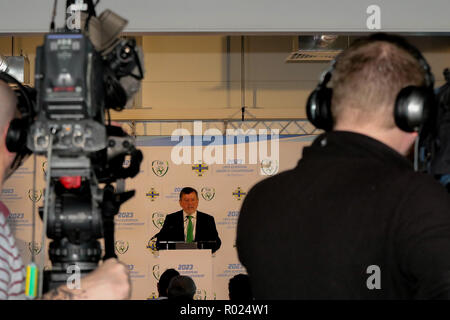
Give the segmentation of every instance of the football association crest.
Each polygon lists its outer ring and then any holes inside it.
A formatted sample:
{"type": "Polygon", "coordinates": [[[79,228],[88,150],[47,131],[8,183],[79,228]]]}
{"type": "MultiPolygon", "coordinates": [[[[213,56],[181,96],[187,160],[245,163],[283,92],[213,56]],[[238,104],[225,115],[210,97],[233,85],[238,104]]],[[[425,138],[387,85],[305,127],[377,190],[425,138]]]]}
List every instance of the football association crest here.
{"type": "Polygon", "coordinates": [[[200,163],[201,164],[198,164],[192,165],[192,170],[196,172],[199,177],[203,176],[207,171],[208,169],[208,165],[200,163]]]}
{"type": "Polygon", "coordinates": [[[266,159],[262,159],[260,163],[260,174],[270,176],[276,174],[278,171],[279,166],[277,160],[266,159]]]}
{"type": "Polygon", "coordinates": [[[207,294],[206,290],[203,290],[199,289],[196,292],[195,296],[194,294],[194,300],[206,300],[207,296],[207,294]]]}
{"type": "Polygon", "coordinates": [[[115,242],[115,246],[116,252],[120,254],[124,254],[128,251],[129,247],[129,243],[127,241],[119,240],[115,242]]]}
{"type": "Polygon", "coordinates": [[[147,243],[147,244],[146,248],[153,254],[154,254],[158,251],[157,248],[156,242],[157,242],[156,238],[152,239],[150,239],[147,243]]]}
{"type": "Polygon", "coordinates": [[[34,190],[34,192],[33,193],[33,189],[29,189],[28,192],[28,196],[30,200],[36,203],[37,202],[42,198],[43,192],[42,190],[34,190]]]}
{"type": "Polygon", "coordinates": [[[157,296],[156,292],[152,292],[147,298],[147,300],[154,300],[158,298],[158,294],[157,296]]]}
{"type": "Polygon", "coordinates": [[[204,200],[209,201],[213,200],[213,199],[215,195],[215,189],[211,187],[203,187],[201,190],[201,194],[204,200]]]}
{"type": "Polygon", "coordinates": [[[154,265],[152,269],[152,273],[154,277],[158,282],[160,278],[159,264],[155,264],[157,265],[154,265]]]}
{"type": "Polygon", "coordinates": [[[28,242],[28,248],[30,252],[30,253],[36,255],[40,253],[42,247],[40,243],[34,241],[32,242],[28,242]]]}
{"type": "Polygon", "coordinates": [[[169,166],[168,161],[166,161],[154,160],[152,163],[152,170],[155,175],[159,177],[163,177],[168,172],[169,166]]]}
{"type": "Polygon", "coordinates": [[[247,193],[243,191],[239,186],[232,194],[236,199],[240,201],[247,193]]]}
{"type": "Polygon", "coordinates": [[[160,212],[154,212],[152,215],[152,221],[155,227],[159,229],[161,229],[164,223],[165,219],[165,214],[160,212]]]}
{"type": "Polygon", "coordinates": [[[150,198],[151,201],[155,201],[155,199],[156,199],[161,195],[154,189],[156,188],[151,188],[146,194],[147,197],[150,198]]]}

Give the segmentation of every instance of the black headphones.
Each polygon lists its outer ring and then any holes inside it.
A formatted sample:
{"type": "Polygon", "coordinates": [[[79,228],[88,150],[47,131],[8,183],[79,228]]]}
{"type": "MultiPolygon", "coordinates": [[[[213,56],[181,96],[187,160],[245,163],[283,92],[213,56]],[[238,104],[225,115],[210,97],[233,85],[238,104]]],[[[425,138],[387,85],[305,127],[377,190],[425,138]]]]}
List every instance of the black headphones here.
{"type": "Polygon", "coordinates": [[[21,118],[14,118],[10,123],[6,138],[6,146],[9,151],[17,154],[11,166],[13,170],[17,169],[32,152],[27,147],[27,132],[33,121],[35,113],[33,105],[33,99],[32,95],[35,94],[34,89],[25,87],[16,79],[7,73],[3,72],[0,72],[0,79],[9,84],[13,84],[17,85],[17,90],[14,90],[17,98],[17,108],[21,115],[21,118]]]}
{"type": "MultiPolygon", "coordinates": [[[[430,113],[434,112],[433,108],[435,100],[434,91],[434,78],[429,65],[419,50],[402,38],[402,37],[380,33],[378,33],[357,42],[368,43],[375,41],[389,42],[406,51],[412,55],[419,62],[425,73],[425,84],[422,86],[408,86],[400,90],[395,101],[394,112],[394,117],[396,125],[402,130],[408,132],[418,131],[423,124],[429,119],[430,113]]],[[[333,126],[333,119],[331,109],[332,88],[328,88],[327,85],[331,79],[332,73],[339,58],[339,55],[331,64],[329,68],[322,74],[319,84],[310,95],[307,101],[306,110],[308,120],[315,126],[326,131],[332,130],[333,126]]]]}

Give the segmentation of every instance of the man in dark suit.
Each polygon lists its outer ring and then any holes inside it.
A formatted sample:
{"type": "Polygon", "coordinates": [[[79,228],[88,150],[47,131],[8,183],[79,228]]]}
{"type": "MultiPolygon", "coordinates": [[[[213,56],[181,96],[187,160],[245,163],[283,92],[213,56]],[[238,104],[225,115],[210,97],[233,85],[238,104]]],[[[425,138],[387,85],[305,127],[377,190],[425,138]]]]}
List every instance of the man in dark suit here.
{"type": "Polygon", "coordinates": [[[197,191],[194,188],[186,187],[181,190],[179,202],[182,209],[180,211],[167,215],[163,226],[157,238],[157,245],[160,249],[159,241],[171,241],[198,242],[203,243],[203,248],[212,249],[213,253],[219,249],[221,245],[221,241],[216,228],[214,217],[208,214],[197,211],[199,200],[197,191]]]}

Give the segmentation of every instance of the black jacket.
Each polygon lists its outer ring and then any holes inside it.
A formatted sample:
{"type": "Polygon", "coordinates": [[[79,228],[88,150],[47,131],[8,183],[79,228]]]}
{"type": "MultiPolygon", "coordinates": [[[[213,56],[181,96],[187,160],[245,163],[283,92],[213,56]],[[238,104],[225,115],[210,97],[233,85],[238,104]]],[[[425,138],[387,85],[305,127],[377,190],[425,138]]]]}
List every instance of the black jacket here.
{"type": "MultiPolygon", "coordinates": [[[[219,249],[221,245],[221,241],[216,228],[214,217],[208,214],[197,211],[197,218],[195,236],[194,242],[209,241],[215,241],[215,244],[205,244],[204,248],[212,249],[213,253],[219,249]]],[[[183,212],[181,209],[180,211],[167,215],[162,228],[157,238],[157,244],[159,248],[159,241],[184,241],[184,229],[183,212]]]]}
{"type": "Polygon", "coordinates": [[[303,148],[303,157],[295,168],[262,181],[252,188],[245,199],[239,217],[237,231],[237,246],[239,259],[246,268],[250,277],[255,298],[260,299],[400,299],[423,298],[450,298],[450,197],[444,188],[429,175],[415,173],[409,161],[392,149],[378,141],[366,136],[348,132],[331,132],[318,137],[310,147],[303,148]],[[376,274],[381,275],[381,289],[374,288],[376,274]],[[373,266],[379,267],[379,273],[373,270],[373,266]]]}

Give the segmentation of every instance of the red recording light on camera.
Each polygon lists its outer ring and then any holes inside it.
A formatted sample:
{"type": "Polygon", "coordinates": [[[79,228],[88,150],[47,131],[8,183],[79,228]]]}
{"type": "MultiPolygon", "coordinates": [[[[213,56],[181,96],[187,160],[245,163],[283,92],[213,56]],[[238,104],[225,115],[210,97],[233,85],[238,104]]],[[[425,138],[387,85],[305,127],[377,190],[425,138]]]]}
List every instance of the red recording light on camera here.
{"type": "Polygon", "coordinates": [[[80,188],[81,184],[81,176],[70,176],[68,177],[62,177],[59,179],[62,185],[67,189],[76,189],[80,188]]]}

